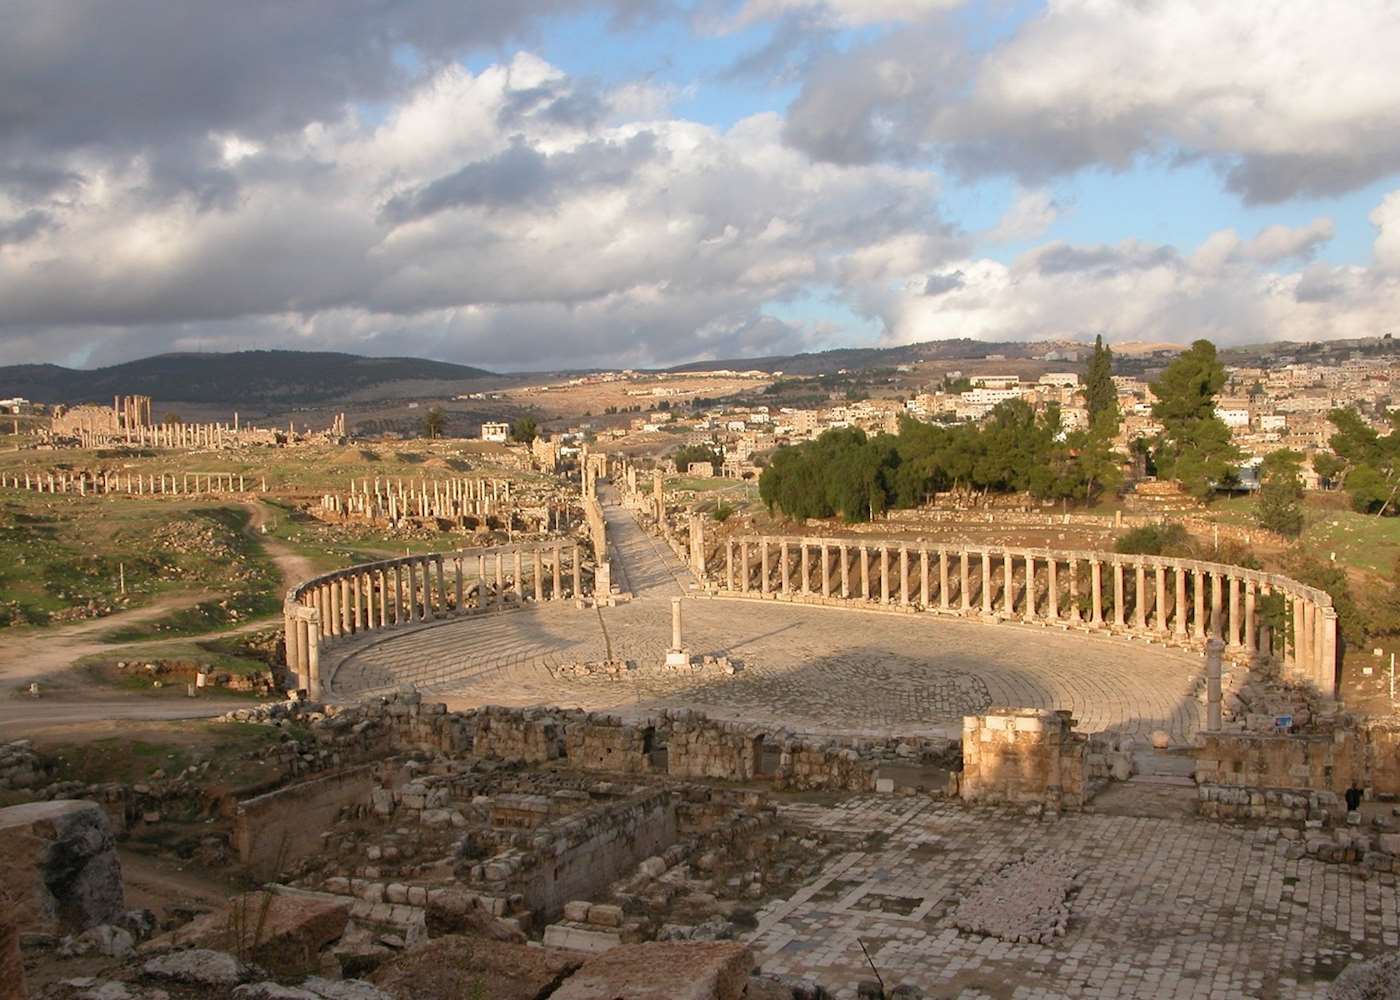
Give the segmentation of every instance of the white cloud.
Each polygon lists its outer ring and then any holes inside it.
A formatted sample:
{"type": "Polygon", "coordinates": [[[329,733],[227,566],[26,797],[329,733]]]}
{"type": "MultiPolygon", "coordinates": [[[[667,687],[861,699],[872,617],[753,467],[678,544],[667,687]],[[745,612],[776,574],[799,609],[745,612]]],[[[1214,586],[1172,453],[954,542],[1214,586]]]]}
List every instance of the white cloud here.
{"type": "Polygon", "coordinates": [[[1243,247],[1243,253],[1265,264],[1274,263],[1291,258],[1307,259],[1313,256],[1321,245],[1331,240],[1335,234],[1335,226],[1330,218],[1320,217],[1305,226],[1293,227],[1278,224],[1267,227],[1243,247]]]}
{"type": "Polygon", "coordinates": [[[1225,173],[1227,186],[1251,202],[1279,201],[1299,193],[1330,194],[1347,191],[1400,169],[1400,67],[1400,8],[1387,0],[1356,0],[1324,7],[1286,0],[1265,4],[1186,0],[1164,3],[1133,0],[1051,0],[1044,12],[980,57],[950,41],[945,28],[893,33],[827,58],[811,73],[789,114],[789,140],[817,155],[847,163],[883,157],[940,155],[969,174],[1010,173],[1031,182],[1093,165],[1125,169],[1141,156],[1205,156],[1225,173]],[[888,82],[897,75],[906,82],[896,88],[888,82]]]}
{"type": "Polygon", "coordinates": [[[740,28],[758,22],[796,13],[810,16],[820,25],[830,27],[860,27],[878,24],[915,21],[961,6],[966,0],[749,0],[733,21],[732,28],[740,28]]]}
{"type": "Polygon", "coordinates": [[[1374,244],[1374,254],[1377,266],[1389,272],[1400,273],[1400,189],[1387,194],[1380,205],[1368,215],[1369,220],[1378,227],[1379,231],[1374,244]]]}
{"type": "Polygon", "coordinates": [[[986,235],[987,243],[998,244],[1020,242],[1036,238],[1044,234],[1060,215],[1060,207],[1047,190],[1020,190],[1015,200],[998,222],[986,235]]]}

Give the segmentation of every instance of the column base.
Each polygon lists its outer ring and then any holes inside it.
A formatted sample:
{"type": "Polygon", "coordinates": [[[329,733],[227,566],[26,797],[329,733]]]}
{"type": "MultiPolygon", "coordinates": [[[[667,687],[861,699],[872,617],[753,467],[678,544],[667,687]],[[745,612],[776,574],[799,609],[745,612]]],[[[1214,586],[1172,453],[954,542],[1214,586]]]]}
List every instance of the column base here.
{"type": "Polygon", "coordinates": [[[690,665],[691,661],[691,657],[689,651],[685,649],[672,649],[667,651],[665,658],[665,666],[670,667],[685,667],[690,665]]]}

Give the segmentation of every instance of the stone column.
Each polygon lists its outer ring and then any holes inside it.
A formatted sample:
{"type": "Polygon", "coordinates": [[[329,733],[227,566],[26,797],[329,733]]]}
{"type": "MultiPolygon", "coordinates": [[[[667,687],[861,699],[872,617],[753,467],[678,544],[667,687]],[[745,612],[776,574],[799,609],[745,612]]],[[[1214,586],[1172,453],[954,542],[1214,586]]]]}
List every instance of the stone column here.
{"type": "Polygon", "coordinates": [[[981,555],[981,595],[982,615],[989,617],[993,614],[992,599],[991,559],[989,550],[983,549],[981,555]]]}
{"type": "Polygon", "coordinates": [[[439,617],[448,617],[448,593],[445,582],[444,573],[444,559],[440,554],[433,558],[437,582],[438,604],[437,612],[439,617]]]}
{"type": "Polygon", "coordinates": [[[740,591],[745,594],[749,591],[750,581],[750,556],[748,539],[743,539],[740,544],[741,552],[741,568],[740,591]]]}
{"type": "Polygon", "coordinates": [[[891,597],[889,581],[889,553],[887,545],[882,543],[879,548],[879,559],[881,604],[888,605],[891,597]]]}
{"type": "Polygon", "coordinates": [[[1206,635],[1205,590],[1205,571],[1197,565],[1192,571],[1193,575],[1193,602],[1195,618],[1194,634],[1197,639],[1204,639],[1206,635]]]}
{"type": "Polygon", "coordinates": [[[760,593],[765,596],[769,593],[770,586],[769,582],[770,574],[770,558],[769,554],[770,542],[766,536],[760,539],[760,593]]]}
{"type": "Polygon", "coordinates": [[[518,602],[523,605],[525,596],[523,574],[523,554],[518,547],[513,554],[513,586],[518,602]]]}
{"type": "Polygon", "coordinates": [[[575,600],[581,600],[583,596],[582,583],[582,569],[579,545],[574,544],[572,548],[573,588],[573,596],[575,600]]]}
{"type": "Polygon", "coordinates": [[[1069,605],[1068,618],[1071,623],[1081,623],[1082,617],[1079,601],[1080,595],[1078,573],[1078,559],[1071,556],[1068,560],[1067,568],[1069,576],[1069,605]]]}
{"type": "Polygon", "coordinates": [[[930,569],[929,552],[926,545],[920,545],[920,605],[926,609],[931,607],[930,580],[930,569]]]}
{"type": "Polygon", "coordinates": [[[532,550],[532,565],[534,580],[533,593],[536,604],[543,602],[544,598],[543,564],[541,554],[537,547],[532,550]]]}
{"type": "Polygon", "coordinates": [[[841,568],[840,577],[841,595],[842,599],[850,599],[849,563],[848,550],[844,542],[839,544],[840,570],[841,568]]]}
{"type": "Polygon", "coordinates": [[[1302,603],[1300,655],[1300,663],[1306,678],[1315,682],[1317,678],[1317,660],[1315,644],[1315,613],[1316,605],[1310,599],[1303,599],[1302,603]]]}
{"type": "Polygon", "coordinates": [[[828,546],[824,540],[821,544],[821,594],[823,598],[830,598],[830,586],[831,585],[828,546]]]}
{"type": "Polygon", "coordinates": [[[1249,652],[1253,653],[1257,651],[1256,618],[1256,588],[1255,581],[1251,578],[1247,578],[1244,582],[1244,616],[1243,621],[1244,645],[1249,652]]]}
{"type": "Polygon", "coordinates": [[[731,592],[734,590],[734,543],[732,539],[726,539],[725,544],[725,590],[731,592]]]}
{"type": "Polygon", "coordinates": [[[1009,550],[1003,550],[1002,609],[1004,616],[1011,617],[1015,612],[1014,575],[1014,566],[1013,557],[1009,550]]]}
{"type": "Polygon", "coordinates": [[[940,590],[939,597],[940,608],[946,611],[949,607],[949,597],[950,581],[947,549],[940,546],[939,555],[940,590]]]}
{"type": "Polygon", "coordinates": [[[1240,581],[1238,577],[1232,574],[1228,578],[1228,602],[1227,645],[1232,648],[1237,648],[1241,645],[1240,634],[1240,581]]]}
{"type": "Polygon", "coordinates": [[[908,552],[907,545],[901,544],[899,552],[899,580],[900,604],[906,608],[910,605],[908,567],[908,552]]]}
{"type": "Polygon", "coordinates": [[[352,625],[351,632],[358,632],[363,628],[362,619],[363,608],[361,579],[362,574],[356,571],[351,579],[351,594],[353,605],[351,620],[352,625]]]}
{"type": "Polygon", "coordinates": [[[869,560],[867,551],[865,546],[859,546],[858,553],[860,564],[861,597],[865,602],[869,602],[871,598],[871,593],[869,571],[869,560]]]}
{"type": "Polygon", "coordinates": [[[341,594],[340,581],[334,578],[329,584],[329,602],[331,635],[338,638],[342,635],[341,594]]]}
{"type": "Polygon", "coordinates": [[[1091,610],[1091,624],[1097,627],[1103,624],[1102,608],[1102,563],[1096,558],[1091,558],[1090,562],[1091,610]]]}
{"type": "Polygon", "coordinates": [[[366,608],[366,630],[374,630],[379,624],[376,617],[376,603],[382,605],[382,600],[376,601],[376,571],[370,570],[365,574],[364,585],[366,608]]]}
{"type": "Polygon", "coordinates": [[[1145,565],[1139,557],[1135,564],[1134,622],[1136,630],[1141,631],[1146,631],[1147,625],[1146,619],[1147,597],[1145,570],[1145,565]]]}
{"type": "Polygon", "coordinates": [[[1319,679],[1319,686],[1324,696],[1336,698],[1337,628],[1337,612],[1333,606],[1325,606],[1319,611],[1320,631],[1320,647],[1319,656],[1321,672],[1319,679]]]}
{"type": "Polygon", "coordinates": [[[555,542],[552,549],[551,581],[552,585],[550,600],[555,601],[562,599],[562,548],[559,542],[555,542]]]}
{"type": "MultiPolygon", "coordinates": [[[[393,605],[393,620],[395,625],[402,624],[405,620],[403,612],[403,594],[402,565],[396,562],[393,567],[394,576],[393,605]]],[[[485,582],[483,578],[483,588],[485,582]]]]}
{"type": "Polygon", "coordinates": [[[682,649],[682,598],[674,596],[671,600],[672,610],[672,636],[671,649],[676,650],[682,649]]]}
{"type": "Polygon", "coordinates": [[[1035,559],[1032,553],[1025,553],[1023,557],[1025,568],[1025,593],[1023,599],[1023,621],[1034,621],[1036,617],[1036,604],[1037,600],[1035,559]]]}
{"type": "Polygon", "coordinates": [[[803,538],[798,541],[801,547],[800,562],[801,581],[800,589],[801,594],[806,595],[810,594],[810,548],[808,539],[803,538]]]}
{"type": "Polygon", "coordinates": [[[1126,600],[1124,574],[1124,568],[1122,562],[1116,559],[1113,563],[1114,587],[1114,623],[1116,627],[1123,628],[1126,623],[1126,610],[1125,606],[1126,600]]]}
{"type": "Polygon", "coordinates": [[[1214,570],[1210,572],[1211,586],[1210,631],[1213,636],[1222,637],[1224,632],[1223,601],[1223,591],[1221,574],[1214,570]]]}
{"type": "Polygon", "coordinates": [[[789,543],[785,537],[779,543],[781,593],[785,598],[791,594],[789,568],[789,543]]]}
{"type": "Polygon", "coordinates": [[[1324,618],[1321,606],[1311,601],[1308,608],[1312,625],[1311,636],[1311,646],[1312,659],[1315,665],[1315,674],[1319,689],[1326,690],[1330,683],[1331,678],[1327,671],[1327,665],[1324,654],[1325,634],[1324,618]]]}
{"type": "Polygon", "coordinates": [[[969,554],[968,549],[962,548],[959,555],[960,581],[960,601],[962,613],[967,613],[970,609],[970,587],[969,554]]]}
{"type": "Polygon", "coordinates": [[[1207,703],[1206,729],[1211,732],[1218,732],[1222,725],[1221,707],[1222,695],[1221,675],[1222,671],[1222,657],[1224,645],[1218,638],[1212,637],[1206,645],[1207,703]]]}
{"type": "Polygon", "coordinates": [[[494,573],[496,596],[495,604],[499,607],[504,607],[506,600],[506,590],[504,580],[504,553],[498,550],[494,553],[494,573]]]}
{"type": "Polygon", "coordinates": [[[413,623],[420,620],[418,609],[418,585],[416,560],[410,559],[404,566],[407,583],[406,606],[406,622],[413,623]]]}
{"type": "Polygon", "coordinates": [[[1174,563],[1173,573],[1174,587],[1173,629],[1177,637],[1185,637],[1187,630],[1186,575],[1182,564],[1179,560],[1174,563]]]}
{"type": "Polygon", "coordinates": [[[1048,595],[1047,618],[1052,621],[1059,621],[1058,596],[1057,559],[1052,553],[1047,560],[1047,587],[1048,595]]]}

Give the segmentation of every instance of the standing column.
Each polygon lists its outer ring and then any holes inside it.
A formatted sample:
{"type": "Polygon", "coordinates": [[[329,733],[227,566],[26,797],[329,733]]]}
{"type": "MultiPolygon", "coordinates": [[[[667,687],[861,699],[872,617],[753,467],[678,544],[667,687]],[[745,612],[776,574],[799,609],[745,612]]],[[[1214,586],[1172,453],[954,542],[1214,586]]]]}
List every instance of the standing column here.
{"type": "Polygon", "coordinates": [[[740,592],[745,593],[749,592],[750,580],[750,561],[749,544],[748,539],[743,539],[740,544],[741,552],[741,569],[740,592]]]}
{"type": "Polygon", "coordinates": [[[446,618],[448,611],[448,594],[445,583],[443,557],[439,555],[434,557],[433,561],[436,573],[438,597],[438,615],[446,618]]]}
{"type": "Polygon", "coordinates": [[[544,586],[542,556],[537,547],[532,550],[532,565],[534,580],[533,593],[536,604],[542,603],[544,599],[544,586]]]}
{"type": "Polygon", "coordinates": [[[801,594],[806,595],[810,594],[810,568],[809,539],[803,538],[798,540],[801,548],[800,563],[801,580],[800,589],[801,594]]]}
{"type": "Polygon", "coordinates": [[[1059,621],[1058,598],[1057,559],[1053,553],[1047,558],[1047,585],[1048,597],[1047,618],[1052,621],[1059,621]]]}
{"type": "Polygon", "coordinates": [[[1214,570],[1210,572],[1211,586],[1210,629],[1212,635],[1216,637],[1222,637],[1224,632],[1223,607],[1223,592],[1221,574],[1214,570]]]}
{"type": "Polygon", "coordinates": [[[1068,561],[1069,587],[1069,604],[1068,619],[1073,623],[1079,623],[1083,619],[1079,603],[1080,594],[1078,572],[1078,558],[1071,557],[1068,561]]]}
{"type": "Polygon", "coordinates": [[[334,579],[329,582],[330,596],[330,603],[331,633],[333,637],[340,637],[343,633],[343,627],[341,603],[341,580],[334,579]]]}
{"type": "Polygon", "coordinates": [[[1114,624],[1121,629],[1126,623],[1126,600],[1124,580],[1124,568],[1122,562],[1116,559],[1113,563],[1114,577],[1114,624]]]}
{"type": "Polygon", "coordinates": [[[970,579],[969,554],[968,549],[962,548],[959,554],[959,568],[960,598],[961,610],[965,613],[970,610],[970,579]]]}
{"type": "Polygon", "coordinates": [[[419,620],[418,599],[417,559],[410,559],[405,566],[407,582],[406,620],[409,624],[419,620]]]}
{"type": "Polygon", "coordinates": [[[393,567],[394,580],[393,597],[393,621],[396,626],[404,622],[403,603],[402,564],[396,562],[393,567]]]}
{"type": "Polygon", "coordinates": [[[1192,568],[1193,598],[1193,606],[1195,618],[1194,636],[1198,639],[1204,639],[1206,635],[1205,590],[1205,573],[1198,565],[1192,568]]]}
{"type": "Polygon", "coordinates": [[[725,544],[725,590],[731,592],[734,590],[734,543],[732,539],[726,539],[725,544]]]}
{"type": "Polygon", "coordinates": [[[866,547],[863,545],[859,547],[858,556],[860,560],[860,572],[862,592],[862,599],[866,602],[871,601],[871,592],[869,570],[869,559],[866,547]]]}
{"type": "Polygon", "coordinates": [[[769,593],[770,560],[769,553],[770,543],[768,537],[761,537],[760,542],[760,570],[761,574],[760,587],[760,593],[765,596],[769,593]]]}
{"type": "Polygon", "coordinates": [[[380,575],[374,570],[370,570],[365,575],[364,584],[366,607],[366,630],[373,630],[383,622],[377,622],[376,615],[376,603],[382,608],[382,598],[376,601],[376,577],[380,575]]]}
{"type": "Polygon", "coordinates": [[[786,598],[791,594],[789,568],[789,543],[784,537],[779,544],[781,594],[786,598]]]}
{"type": "Polygon", "coordinates": [[[553,546],[552,553],[552,564],[551,568],[552,580],[551,600],[560,600],[562,596],[562,586],[561,582],[562,568],[562,556],[561,545],[556,541],[553,546]]]}
{"type": "Polygon", "coordinates": [[[849,599],[851,594],[850,588],[849,569],[849,556],[847,546],[844,542],[839,543],[839,554],[841,566],[840,578],[841,594],[842,599],[849,599]]]}
{"type": "Polygon", "coordinates": [[[1155,564],[1155,578],[1156,588],[1154,614],[1154,627],[1159,632],[1168,632],[1167,609],[1166,568],[1160,561],[1155,564]]]}
{"type": "Polygon", "coordinates": [[[1140,631],[1146,631],[1146,616],[1147,594],[1145,578],[1145,565],[1139,558],[1135,565],[1134,619],[1136,629],[1140,631]]]}
{"type": "Polygon", "coordinates": [[[1311,649],[1317,686],[1322,690],[1327,690],[1331,680],[1324,651],[1325,643],[1325,620],[1320,606],[1314,602],[1309,603],[1309,613],[1313,628],[1311,634],[1311,649]]]}
{"type": "Polygon", "coordinates": [[[1036,617],[1037,590],[1035,557],[1030,553],[1024,553],[1023,559],[1025,566],[1025,587],[1023,621],[1033,621],[1036,617]]]}
{"type": "Polygon", "coordinates": [[[910,603],[909,594],[908,559],[908,552],[907,545],[901,543],[899,554],[899,580],[900,602],[902,606],[908,607],[910,603]]]}
{"type": "Polygon", "coordinates": [[[881,595],[881,604],[889,605],[891,596],[889,581],[889,554],[887,545],[882,543],[879,548],[880,587],[881,595]]]}
{"type": "Polygon", "coordinates": [[[1241,645],[1240,636],[1240,581],[1238,577],[1232,574],[1228,578],[1228,627],[1227,644],[1232,648],[1237,648],[1241,645]]]}
{"type": "Polygon", "coordinates": [[[1102,566],[1100,560],[1092,557],[1090,561],[1091,609],[1091,624],[1097,627],[1103,625],[1102,606],[1102,566]]]}
{"type": "Polygon", "coordinates": [[[981,596],[982,614],[988,617],[992,616],[991,559],[989,550],[983,549],[981,555],[981,596]]]}
{"type": "Polygon", "coordinates": [[[1245,647],[1251,654],[1257,651],[1256,622],[1256,588],[1255,581],[1251,578],[1246,578],[1244,585],[1244,613],[1243,626],[1245,647]]]}
{"type": "Polygon", "coordinates": [[[1316,683],[1317,679],[1317,652],[1315,642],[1315,619],[1316,605],[1312,600],[1304,599],[1302,603],[1303,612],[1302,619],[1301,665],[1306,678],[1316,683]]]}
{"type": "Polygon", "coordinates": [[[920,550],[920,605],[926,609],[931,607],[930,580],[930,570],[929,553],[927,545],[921,545],[920,550]]]}
{"type": "Polygon", "coordinates": [[[463,557],[460,551],[454,554],[454,613],[459,616],[465,612],[465,589],[463,557]]]}
{"type": "Polygon", "coordinates": [[[309,678],[307,688],[309,698],[314,701],[320,701],[322,694],[319,661],[319,642],[315,636],[314,621],[309,629],[310,636],[307,646],[307,671],[309,678]]]}
{"type": "Polygon", "coordinates": [[[1320,628],[1320,662],[1321,674],[1319,680],[1319,687],[1324,695],[1331,698],[1336,698],[1337,634],[1337,612],[1333,606],[1324,606],[1319,612],[1320,628]]]}
{"type": "Polygon", "coordinates": [[[1174,593],[1173,626],[1175,634],[1179,637],[1185,637],[1187,629],[1186,574],[1182,564],[1179,560],[1174,563],[1173,573],[1174,579],[1174,593]]]}
{"type": "Polygon", "coordinates": [[[940,608],[947,611],[949,607],[949,590],[950,586],[948,556],[947,549],[940,545],[939,553],[940,592],[939,596],[940,608]]]}
{"type": "Polygon", "coordinates": [[[573,596],[575,600],[579,600],[583,597],[582,584],[582,570],[579,545],[574,544],[572,548],[573,588],[573,596]]]}
{"type": "Polygon", "coordinates": [[[523,555],[518,547],[513,554],[513,570],[514,574],[513,589],[517,598],[517,602],[523,605],[525,596],[523,576],[523,555]]]}
{"type": "Polygon", "coordinates": [[[351,597],[352,601],[351,632],[359,632],[362,628],[362,615],[363,607],[361,589],[361,573],[355,572],[351,579],[351,597]]]}
{"type": "Polygon", "coordinates": [[[827,543],[823,540],[821,544],[821,594],[823,598],[830,598],[830,573],[829,556],[827,543]]]}
{"type": "Polygon", "coordinates": [[[1013,556],[1009,550],[1003,550],[1002,609],[1004,616],[1011,617],[1015,612],[1014,574],[1014,567],[1013,556]]]}

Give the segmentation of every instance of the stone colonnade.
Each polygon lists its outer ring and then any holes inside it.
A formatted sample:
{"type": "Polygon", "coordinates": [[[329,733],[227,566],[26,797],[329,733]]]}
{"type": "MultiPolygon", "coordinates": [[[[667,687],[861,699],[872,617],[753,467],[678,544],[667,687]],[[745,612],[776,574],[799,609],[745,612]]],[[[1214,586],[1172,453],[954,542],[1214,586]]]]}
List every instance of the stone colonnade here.
{"type": "Polygon", "coordinates": [[[497,512],[499,504],[511,502],[510,480],[459,477],[446,480],[405,480],[374,477],[372,484],[369,478],[350,480],[350,492],[325,494],[321,499],[321,510],[339,515],[359,516],[374,520],[385,519],[395,524],[404,516],[454,519],[468,516],[485,517],[497,512]]]}
{"type": "Polygon", "coordinates": [[[39,493],[90,495],[171,495],[233,493],[249,492],[257,489],[266,492],[266,480],[255,483],[240,473],[200,472],[135,474],[118,472],[72,473],[64,471],[33,473],[27,471],[23,473],[0,473],[0,488],[21,489],[39,493]]]}
{"type": "Polygon", "coordinates": [[[892,542],[864,542],[849,538],[747,537],[728,538],[723,544],[722,564],[704,572],[703,555],[697,568],[708,589],[716,594],[820,603],[856,602],[913,611],[934,611],[998,621],[1016,621],[1134,636],[1202,649],[1209,636],[1222,639],[1230,652],[1246,656],[1262,648],[1268,629],[1260,614],[1260,600],[1278,593],[1284,600],[1284,677],[1314,684],[1325,696],[1334,697],[1338,639],[1337,616],[1329,595],[1283,576],[1222,564],[1158,557],[1097,552],[892,542]]]}
{"type": "Polygon", "coordinates": [[[314,700],[323,696],[318,653],[327,642],[389,627],[446,619],[471,612],[518,606],[526,603],[578,599],[584,597],[583,555],[577,542],[563,540],[532,545],[415,555],[356,566],[319,576],[289,591],[284,607],[284,633],[288,667],[314,700]]]}

